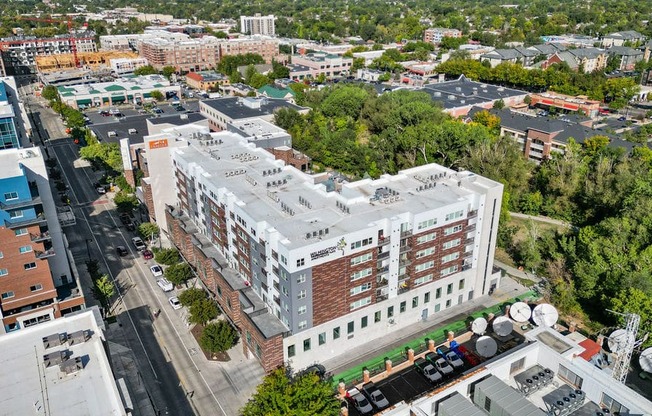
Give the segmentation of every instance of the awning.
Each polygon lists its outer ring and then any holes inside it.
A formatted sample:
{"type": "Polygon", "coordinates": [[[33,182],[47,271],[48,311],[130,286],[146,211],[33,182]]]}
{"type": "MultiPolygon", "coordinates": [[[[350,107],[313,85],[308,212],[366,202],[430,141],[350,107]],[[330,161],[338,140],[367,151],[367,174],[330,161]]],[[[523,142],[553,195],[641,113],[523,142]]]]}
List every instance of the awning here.
{"type": "Polygon", "coordinates": [[[112,102],[123,102],[127,99],[123,96],[113,96],[115,97],[111,97],[112,102]]]}
{"type": "Polygon", "coordinates": [[[88,105],[92,104],[92,100],[90,99],[80,99],[76,101],[77,103],[77,105],[88,105]]]}

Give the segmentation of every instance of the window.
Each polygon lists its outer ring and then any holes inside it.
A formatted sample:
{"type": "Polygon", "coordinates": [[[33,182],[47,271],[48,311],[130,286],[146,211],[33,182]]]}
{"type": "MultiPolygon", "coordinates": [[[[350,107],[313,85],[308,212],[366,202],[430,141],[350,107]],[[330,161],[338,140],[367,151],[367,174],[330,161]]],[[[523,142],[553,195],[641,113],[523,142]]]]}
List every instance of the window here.
{"type": "Polygon", "coordinates": [[[338,339],[340,336],[340,327],[337,327],[333,329],[333,339],[338,339]]]}
{"type": "Polygon", "coordinates": [[[611,397],[606,393],[602,392],[601,407],[604,408],[609,409],[612,414],[618,414],[625,415],[629,414],[629,409],[611,397]]]}
{"type": "Polygon", "coordinates": [[[449,308],[450,307],[452,302],[451,301],[450,299],[446,301],[446,308],[449,308]]]}
{"type": "Polygon", "coordinates": [[[42,284],[37,284],[32,286],[31,285],[30,290],[33,292],[39,291],[43,289],[42,284]]]}
{"type": "Polygon", "coordinates": [[[306,290],[304,289],[305,290],[300,290],[298,293],[297,297],[298,299],[302,299],[306,297],[306,290]]]}
{"type": "Polygon", "coordinates": [[[23,211],[21,210],[12,210],[14,211],[10,211],[10,218],[19,218],[23,217],[23,211]]]}
{"type": "Polygon", "coordinates": [[[35,262],[31,262],[31,263],[24,264],[24,269],[26,270],[30,270],[36,268],[36,264],[35,262]]]}
{"type": "Polygon", "coordinates": [[[463,290],[465,286],[465,281],[466,280],[462,279],[459,281],[458,288],[459,290],[463,290]]]}
{"type": "Polygon", "coordinates": [[[372,283],[368,282],[370,283],[365,283],[363,284],[350,289],[350,295],[352,296],[363,292],[371,289],[372,285],[372,283]]]}
{"type": "Polygon", "coordinates": [[[449,221],[457,219],[462,217],[463,215],[463,210],[460,210],[446,215],[446,221],[449,221]]]}
{"type": "Polygon", "coordinates": [[[354,321],[349,321],[347,325],[347,334],[350,334],[354,332],[354,321]]]}
{"type": "MultiPolygon", "coordinates": [[[[287,258],[285,256],[281,255],[280,254],[280,259],[282,264],[287,265],[287,258]]],[[[255,236],[255,233],[254,234],[255,236]]]]}
{"type": "Polygon", "coordinates": [[[435,298],[437,299],[441,298],[442,292],[442,288],[437,288],[436,290],[436,294],[435,298]]]}
{"type": "Polygon", "coordinates": [[[434,312],[438,312],[442,309],[441,308],[439,303],[435,305],[434,312]]]}
{"type": "Polygon", "coordinates": [[[21,254],[28,253],[32,251],[32,246],[30,245],[26,245],[28,246],[23,246],[19,248],[19,253],[21,254]]]}
{"type": "Polygon", "coordinates": [[[295,345],[289,345],[287,348],[287,352],[288,358],[294,357],[296,353],[296,350],[295,345]]]}
{"type": "Polygon", "coordinates": [[[4,193],[4,197],[5,201],[8,201],[18,199],[18,195],[17,192],[6,192],[8,193],[4,193]]]}
{"type": "Polygon", "coordinates": [[[305,282],[306,280],[306,275],[302,273],[297,278],[297,283],[300,284],[305,282]]]}
{"type": "Polygon", "coordinates": [[[326,342],[326,332],[321,332],[323,333],[318,334],[318,344],[321,345],[325,344],[326,342]]]}
{"type": "Polygon", "coordinates": [[[15,236],[20,236],[28,234],[28,230],[26,228],[22,228],[22,229],[15,230],[15,236]]]}
{"type": "Polygon", "coordinates": [[[368,238],[364,239],[353,243],[352,242],[350,246],[352,250],[355,249],[372,244],[373,239],[371,238],[368,238]]]}
{"type": "Polygon", "coordinates": [[[428,234],[417,237],[416,244],[420,244],[434,240],[436,236],[436,233],[434,232],[428,234]]]}
{"type": "Polygon", "coordinates": [[[353,310],[367,305],[371,303],[371,296],[367,297],[351,303],[350,306],[350,310],[353,310]]]}
{"type": "Polygon", "coordinates": [[[406,310],[406,301],[402,301],[400,304],[399,308],[399,312],[402,313],[404,313],[406,310]]]}
{"type": "Polygon", "coordinates": [[[297,267],[300,267],[305,265],[305,259],[303,258],[299,259],[296,262],[297,267]]]}
{"type": "Polygon", "coordinates": [[[281,273],[281,276],[284,281],[288,281],[288,274],[285,270],[281,270],[280,275],[281,273]]]}
{"type": "Polygon", "coordinates": [[[447,285],[447,293],[448,295],[452,294],[453,290],[453,285],[452,283],[447,285]]]}
{"type": "Polygon", "coordinates": [[[307,321],[305,320],[298,322],[298,329],[301,330],[305,329],[307,326],[307,321]]]}
{"type": "Polygon", "coordinates": [[[455,252],[447,255],[443,256],[441,260],[442,264],[458,259],[460,254],[459,252],[455,252]]]}
{"type": "Polygon", "coordinates": [[[562,365],[560,363],[558,372],[558,376],[576,388],[581,390],[583,379],[562,365]]]}
{"type": "Polygon", "coordinates": [[[353,266],[362,263],[372,260],[373,256],[374,255],[370,252],[369,252],[353,258],[351,260],[351,266],[353,266]]]}
{"type": "Polygon", "coordinates": [[[417,229],[420,230],[431,227],[432,226],[437,224],[437,220],[438,219],[435,218],[431,219],[418,223],[417,229]]]}
{"type": "Polygon", "coordinates": [[[431,281],[433,280],[433,276],[432,273],[419,278],[418,278],[414,280],[414,285],[417,286],[418,286],[431,281]]]}
{"type": "Polygon", "coordinates": [[[289,296],[289,292],[286,286],[281,286],[281,290],[282,292],[285,296],[289,296]]]}
{"type": "Polygon", "coordinates": [[[418,305],[418,297],[413,297],[412,300],[412,308],[416,308],[418,305]]]}
{"type": "Polygon", "coordinates": [[[441,277],[452,274],[458,271],[458,265],[454,265],[447,268],[441,270],[441,277]]]}
{"type": "Polygon", "coordinates": [[[381,311],[376,311],[374,314],[374,322],[377,323],[381,321],[381,311]]]}
{"type": "Polygon", "coordinates": [[[394,316],[394,308],[393,306],[389,306],[387,310],[387,314],[388,318],[390,318],[394,316]]]}
{"type": "Polygon", "coordinates": [[[423,271],[431,268],[434,267],[434,261],[432,260],[427,262],[419,264],[415,266],[415,272],[421,272],[423,271]]]}
{"type": "Polygon", "coordinates": [[[8,275],[8,269],[4,268],[3,268],[1,269],[0,270],[0,276],[4,276],[8,275]]]}
{"type": "Polygon", "coordinates": [[[361,328],[363,328],[367,327],[368,323],[368,318],[369,317],[365,316],[361,318],[361,328]]]}
{"type": "Polygon", "coordinates": [[[4,256],[3,252],[0,251],[0,258],[1,260],[4,256]]]}
{"type": "Polygon", "coordinates": [[[429,303],[430,299],[430,292],[428,292],[424,294],[424,304],[427,303],[429,303]]]}
{"type": "Polygon", "coordinates": [[[9,292],[2,293],[1,297],[2,299],[6,299],[13,298],[15,295],[13,291],[7,291],[9,292]]]}
{"type": "Polygon", "coordinates": [[[306,313],[307,311],[307,306],[303,305],[299,307],[297,311],[298,315],[301,315],[306,313]]]}
{"type": "Polygon", "coordinates": [[[311,348],[311,339],[305,339],[303,342],[303,351],[305,352],[310,350],[311,348]]]}
{"type": "Polygon", "coordinates": [[[423,250],[417,251],[415,254],[416,259],[420,259],[421,258],[432,254],[435,252],[435,248],[434,247],[430,247],[423,250]]]}
{"type": "Polygon", "coordinates": [[[372,270],[371,268],[367,268],[351,274],[351,281],[354,281],[368,276],[372,274],[372,270]]]}
{"type": "Polygon", "coordinates": [[[447,228],[444,231],[444,235],[448,236],[449,235],[453,234],[462,230],[462,224],[447,228]]]}
{"type": "Polygon", "coordinates": [[[445,250],[459,246],[461,243],[461,239],[459,238],[452,240],[444,243],[442,247],[445,250]]]}

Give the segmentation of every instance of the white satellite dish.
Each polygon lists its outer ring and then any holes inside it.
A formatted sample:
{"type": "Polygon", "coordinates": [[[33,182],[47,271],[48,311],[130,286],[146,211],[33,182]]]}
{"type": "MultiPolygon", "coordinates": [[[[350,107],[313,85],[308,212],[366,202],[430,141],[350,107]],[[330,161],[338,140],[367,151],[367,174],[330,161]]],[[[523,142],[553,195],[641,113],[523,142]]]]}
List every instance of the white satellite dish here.
{"type": "Polygon", "coordinates": [[[627,331],[624,329],[618,329],[611,333],[611,334],[608,338],[608,345],[610,350],[615,353],[619,352],[620,348],[625,346],[627,343],[627,331]]]}
{"type": "Polygon", "coordinates": [[[482,317],[480,317],[475,319],[472,323],[471,328],[472,332],[478,335],[483,335],[486,331],[488,325],[487,320],[482,317]]]}
{"type": "Polygon", "coordinates": [[[500,316],[495,318],[492,324],[493,330],[498,336],[504,337],[508,335],[512,332],[513,328],[513,323],[506,316],[500,316]]]}
{"type": "Polygon", "coordinates": [[[488,358],[493,356],[497,353],[498,347],[496,341],[492,338],[488,336],[482,336],[477,339],[475,346],[476,351],[480,356],[488,358]]]}
{"type": "Polygon", "coordinates": [[[652,347],[645,349],[641,354],[639,358],[639,363],[642,370],[648,373],[652,373],[652,347]]]}
{"type": "Polygon", "coordinates": [[[509,314],[511,318],[515,321],[521,323],[527,322],[531,316],[531,309],[529,305],[523,302],[517,302],[510,306],[509,314]]]}
{"type": "Polygon", "coordinates": [[[556,324],[559,316],[556,308],[552,305],[545,303],[536,306],[532,313],[532,318],[534,322],[537,326],[544,326],[551,327],[556,324]]]}

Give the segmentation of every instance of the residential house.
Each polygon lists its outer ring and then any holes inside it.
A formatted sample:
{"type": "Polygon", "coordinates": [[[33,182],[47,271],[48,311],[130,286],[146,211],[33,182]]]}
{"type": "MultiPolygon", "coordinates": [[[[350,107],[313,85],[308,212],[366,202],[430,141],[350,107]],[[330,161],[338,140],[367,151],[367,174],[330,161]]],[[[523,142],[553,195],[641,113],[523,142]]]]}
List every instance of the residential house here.
{"type": "Polygon", "coordinates": [[[636,31],[623,31],[619,32],[615,32],[604,36],[601,43],[602,47],[607,48],[614,46],[638,46],[646,41],[646,37],[640,33],[636,31]]]}

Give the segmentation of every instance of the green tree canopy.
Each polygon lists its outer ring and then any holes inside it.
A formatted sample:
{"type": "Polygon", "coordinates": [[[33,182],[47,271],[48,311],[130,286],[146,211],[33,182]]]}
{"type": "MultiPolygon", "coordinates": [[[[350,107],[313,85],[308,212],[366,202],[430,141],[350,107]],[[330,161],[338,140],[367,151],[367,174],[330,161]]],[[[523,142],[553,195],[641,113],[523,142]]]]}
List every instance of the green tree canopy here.
{"type": "Polygon", "coordinates": [[[203,289],[199,288],[189,288],[180,293],[178,296],[180,303],[184,306],[189,307],[195,303],[207,298],[207,293],[203,289]]]}
{"type": "Polygon", "coordinates": [[[177,263],[168,267],[165,271],[165,276],[172,284],[179,285],[184,283],[188,280],[193,277],[193,272],[190,266],[186,263],[177,263]]]}
{"type": "Polygon", "coordinates": [[[238,337],[237,331],[225,320],[220,320],[220,321],[208,324],[204,328],[201,334],[199,341],[200,346],[206,351],[213,353],[224,352],[233,347],[237,343],[238,337]]]}
{"type": "Polygon", "coordinates": [[[157,263],[170,266],[178,263],[180,260],[179,252],[174,248],[167,248],[161,249],[156,251],[155,256],[155,260],[157,263]]]}
{"type": "Polygon", "coordinates": [[[56,87],[52,85],[49,85],[44,87],[41,93],[41,96],[45,99],[49,101],[54,101],[59,99],[59,95],[58,91],[56,87]]]}
{"type": "Polygon", "coordinates": [[[150,93],[151,98],[152,98],[157,101],[162,101],[166,98],[165,97],[161,91],[157,90],[152,90],[150,93]]]}
{"type": "Polygon", "coordinates": [[[150,222],[145,222],[138,225],[138,233],[143,239],[151,241],[159,235],[160,229],[158,225],[154,223],[150,222]]]}
{"type": "Polygon", "coordinates": [[[157,74],[159,72],[151,65],[146,65],[135,69],[133,73],[138,76],[147,75],[157,74]]]}
{"type": "Polygon", "coordinates": [[[189,310],[190,315],[188,319],[190,323],[204,325],[219,316],[219,310],[217,305],[214,301],[206,297],[196,301],[190,305],[189,310]]]}

